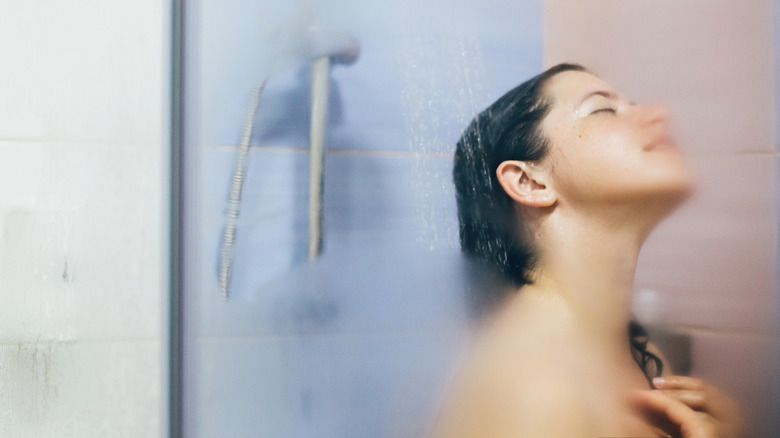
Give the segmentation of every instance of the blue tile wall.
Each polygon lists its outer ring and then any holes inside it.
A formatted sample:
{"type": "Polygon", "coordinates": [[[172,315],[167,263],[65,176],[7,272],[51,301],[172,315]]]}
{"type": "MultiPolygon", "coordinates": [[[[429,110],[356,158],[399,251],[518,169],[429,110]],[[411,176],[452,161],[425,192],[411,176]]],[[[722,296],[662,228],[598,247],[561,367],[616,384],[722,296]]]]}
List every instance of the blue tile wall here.
{"type": "Polygon", "coordinates": [[[449,2],[438,0],[422,2],[409,0],[389,1],[253,1],[246,0],[206,1],[199,2],[198,35],[199,78],[203,141],[209,144],[236,144],[240,135],[250,90],[263,77],[269,77],[257,122],[255,141],[288,146],[308,146],[309,67],[305,61],[306,27],[317,26],[339,35],[352,35],[360,41],[362,52],[355,65],[333,67],[331,115],[332,147],[408,150],[408,139],[403,94],[423,85],[422,92],[431,91],[429,85],[411,82],[421,74],[437,78],[446,95],[427,94],[424,98],[464,102],[457,96],[456,77],[469,78],[468,83],[459,85],[475,89],[475,107],[483,107],[523,79],[538,72],[542,62],[542,0],[494,1],[487,6],[475,0],[449,2]]]}
{"type": "Polygon", "coordinates": [[[193,436],[376,437],[420,436],[459,348],[466,315],[467,280],[457,241],[457,223],[451,175],[452,149],[463,128],[476,113],[513,86],[542,70],[542,0],[450,1],[294,1],[202,0],[196,4],[195,86],[192,127],[198,174],[188,183],[199,198],[187,210],[196,225],[193,290],[187,291],[190,337],[184,341],[192,364],[186,393],[191,395],[186,428],[193,436]],[[313,24],[357,37],[363,50],[356,64],[332,68],[328,150],[325,161],[323,254],[316,261],[307,262],[309,166],[310,65],[302,60],[300,31],[313,24]],[[222,302],[216,283],[217,257],[230,178],[251,88],[265,75],[270,77],[257,115],[237,237],[231,300],[222,302]]]}
{"type": "Polygon", "coordinates": [[[246,337],[227,339],[208,338],[198,341],[201,361],[204,365],[200,377],[203,390],[196,430],[203,436],[255,437],[260,436],[278,437],[357,438],[378,436],[419,437],[433,418],[434,402],[445,379],[447,366],[445,360],[457,337],[451,334],[427,332],[397,333],[392,332],[284,337],[246,337]]]}

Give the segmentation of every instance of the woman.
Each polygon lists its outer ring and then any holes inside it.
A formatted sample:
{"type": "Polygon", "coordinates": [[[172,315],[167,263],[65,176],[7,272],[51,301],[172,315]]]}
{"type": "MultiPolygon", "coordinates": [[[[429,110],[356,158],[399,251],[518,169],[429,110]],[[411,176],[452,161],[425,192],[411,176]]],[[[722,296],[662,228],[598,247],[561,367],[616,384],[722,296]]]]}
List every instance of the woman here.
{"type": "Polygon", "coordinates": [[[481,294],[492,307],[472,353],[442,413],[434,435],[442,437],[629,437],[670,436],[691,438],[732,437],[739,433],[735,405],[706,383],[690,377],[663,375],[660,354],[642,342],[642,330],[630,321],[630,299],[636,262],[641,245],[655,225],[690,195],[692,180],[667,130],[669,116],[665,108],[633,104],[605,82],[578,65],[563,64],[554,67],[511,90],[473,120],[456,147],[454,169],[463,252],[493,268],[507,280],[508,287],[487,289],[481,294]]]}

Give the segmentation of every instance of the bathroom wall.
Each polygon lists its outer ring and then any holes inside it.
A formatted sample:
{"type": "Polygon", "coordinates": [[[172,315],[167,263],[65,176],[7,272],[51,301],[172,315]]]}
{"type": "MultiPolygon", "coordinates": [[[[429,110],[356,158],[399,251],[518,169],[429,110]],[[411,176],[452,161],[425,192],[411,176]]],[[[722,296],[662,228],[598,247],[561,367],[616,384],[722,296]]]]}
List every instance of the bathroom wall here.
{"type": "MultiPolygon", "coordinates": [[[[538,1],[452,2],[293,2],[205,0],[193,3],[193,109],[194,203],[187,212],[195,224],[190,302],[185,423],[190,436],[412,436],[422,430],[457,344],[463,313],[463,275],[456,247],[448,153],[467,119],[513,85],[559,59],[581,61],[637,99],[668,102],[679,115],[679,135],[690,148],[704,182],[699,196],[651,238],[637,282],[657,312],[645,315],[651,322],[676,327],[692,338],[692,372],[719,384],[740,399],[749,416],[750,436],[769,436],[778,429],[776,256],[777,226],[775,103],[777,6],[766,0],[747,3],[616,1],[578,2],[559,0],[538,1]],[[308,194],[308,71],[300,51],[300,29],[316,24],[357,37],[364,49],[356,65],[334,67],[325,194],[325,251],[318,261],[306,262],[306,205],[308,194]],[[233,296],[222,303],[216,285],[216,254],[232,160],[251,86],[261,77],[272,74],[258,118],[239,233],[233,296]]],[[[166,421],[163,399],[165,353],[161,322],[166,259],[168,6],[149,0],[74,0],[0,3],[0,256],[0,435],[25,437],[160,436],[166,421]]]]}
{"type": "Polygon", "coordinates": [[[777,60],[776,2],[765,0],[746,2],[611,0],[589,2],[546,0],[545,65],[565,61],[581,62],[636,101],[668,104],[674,115],[672,128],[698,180],[697,191],[687,205],[667,220],[649,239],[641,255],[637,275],[637,314],[649,324],[672,329],[689,337],[691,373],[717,385],[736,398],[744,411],[748,436],[775,436],[780,428],[777,369],[779,353],[777,271],[777,189],[776,108],[777,60]]]}
{"type": "Polygon", "coordinates": [[[418,436],[425,428],[458,343],[464,315],[464,276],[459,254],[450,171],[452,147],[471,117],[508,89],[539,71],[542,61],[542,5],[540,1],[494,0],[488,8],[480,1],[372,1],[286,2],[234,0],[197,2],[192,20],[195,31],[193,105],[191,163],[195,172],[186,186],[195,193],[186,214],[192,227],[192,257],[185,367],[185,432],[187,436],[388,437],[418,436]],[[328,153],[325,157],[324,253],[311,263],[306,260],[309,174],[309,61],[302,58],[308,26],[357,37],[363,50],[356,64],[332,68],[328,153]],[[271,74],[257,118],[238,231],[231,298],[223,303],[216,281],[217,255],[233,161],[252,87],[266,74],[271,74]]]}
{"type": "Polygon", "coordinates": [[[70,1],[43,0],[0,3],[0,182],[0,437],[153,437],[163,435],[163,363],[161,305],[164,295],[167,183],[167,121],[169,14],[166,3],[152,0],[70,1]]]}

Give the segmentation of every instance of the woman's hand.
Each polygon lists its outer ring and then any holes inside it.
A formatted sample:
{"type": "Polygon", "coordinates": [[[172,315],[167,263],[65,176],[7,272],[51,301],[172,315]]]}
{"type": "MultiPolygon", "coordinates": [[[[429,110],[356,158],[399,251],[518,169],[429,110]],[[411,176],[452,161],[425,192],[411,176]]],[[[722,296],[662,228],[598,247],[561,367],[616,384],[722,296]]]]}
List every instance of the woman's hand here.
{"type": "Polygon", "coordinates": [[[717,424],[718,437],[727,438],[737,438],[741,436],[742,426],[738,405],[715,387],[700,379],[684,376],[668,376],[654,379],[653,384],[660,392],[681,402],[696,412],[707,414],[717,424]]]}
{"type": "Polygon", "coordinates": [[[638,391],[631,394],[630,400],[649,423],[676,438],[737,438],[741,436],[741,423],[737,405],[720,391],[700,379],[682,376],[671,376],[654,379],[655,391],[638,391]]]}

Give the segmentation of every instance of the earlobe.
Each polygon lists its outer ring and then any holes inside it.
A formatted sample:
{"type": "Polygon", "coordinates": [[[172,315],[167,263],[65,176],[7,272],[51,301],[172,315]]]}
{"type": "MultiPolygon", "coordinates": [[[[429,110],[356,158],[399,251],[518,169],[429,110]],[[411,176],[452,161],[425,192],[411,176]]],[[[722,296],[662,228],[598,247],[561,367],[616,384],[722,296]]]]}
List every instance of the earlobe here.
{"type": "Polygon", "coordinates": [[[515,202],[526,206],[539,208],[552,206],[556,201],[556,197],[553,191],[545,182],[546,176],[543,170],[538,168],[532,164],[524,161],[509,160],[501,163],[497,169],[497,178],[503,189],[515,202]]]}

